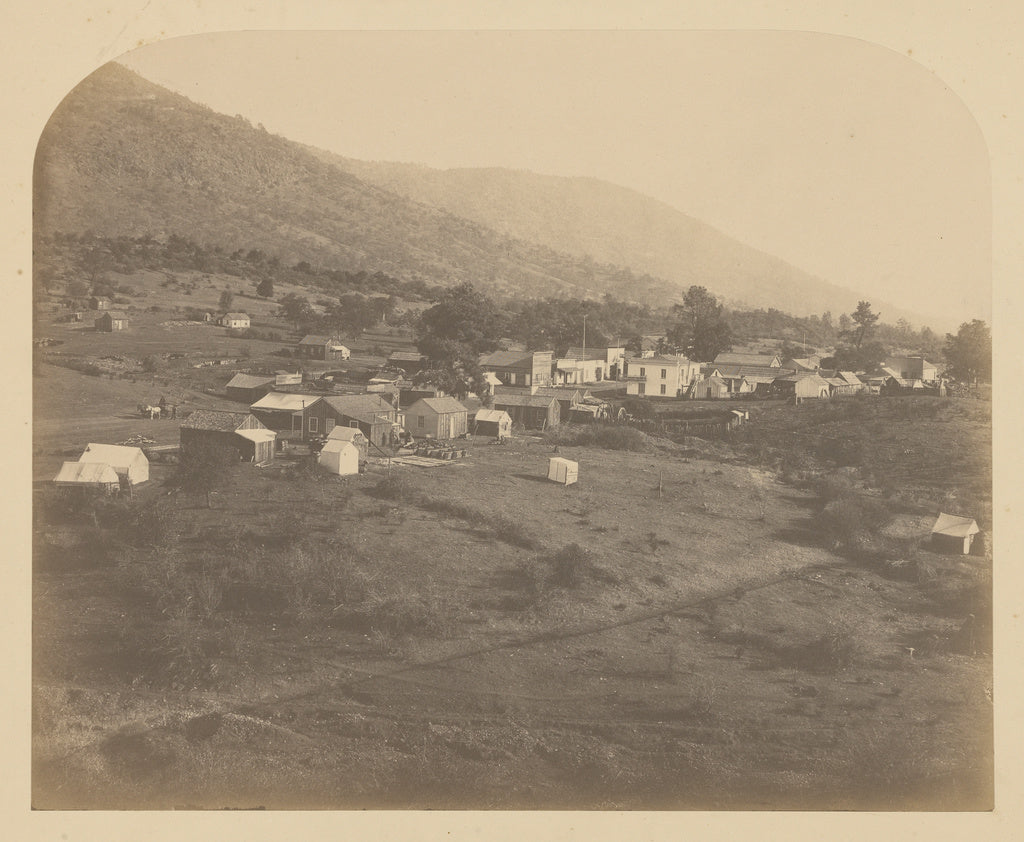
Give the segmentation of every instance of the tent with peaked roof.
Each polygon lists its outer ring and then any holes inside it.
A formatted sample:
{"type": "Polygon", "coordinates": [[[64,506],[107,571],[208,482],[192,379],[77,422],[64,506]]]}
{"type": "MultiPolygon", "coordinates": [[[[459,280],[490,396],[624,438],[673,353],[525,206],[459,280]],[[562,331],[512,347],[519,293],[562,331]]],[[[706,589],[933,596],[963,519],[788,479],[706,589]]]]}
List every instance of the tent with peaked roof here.
{"type": "Polygon", "coordinates": [[[361,430],[356,427],[336,426],[330,432],[327,437],[328,442],[332,440],[344,441],[352,444],[356,447],[359,454],[359,458],[361,462],[367,461],[369,448],[369,440],[361,430]]]}
{"type": "Polygon", "coordinates": [[[119,479],[115,470],[108,464],[96,462],[64,462],[59,472],[53,481],[57,487],[102,491],[109,493],[119,489],[119,479]]]}
{"type": "Polygon", "coordinates": [[[124,479],[133,485],[148,481],[149,477],[149,461],[141,449],[137,447],[105,444],[89,443],[78,461],[84,463],[97,463],[109,465],[117,474],[119,478],[124,479]]]}
{"type": "Polygon", "coordinates": [[[940,513],[932,529],[932,542],[939,546],[953,549],[964,554],[969,554],[975,535],[981,531],[974,519],[966,517],[940,513]]]}

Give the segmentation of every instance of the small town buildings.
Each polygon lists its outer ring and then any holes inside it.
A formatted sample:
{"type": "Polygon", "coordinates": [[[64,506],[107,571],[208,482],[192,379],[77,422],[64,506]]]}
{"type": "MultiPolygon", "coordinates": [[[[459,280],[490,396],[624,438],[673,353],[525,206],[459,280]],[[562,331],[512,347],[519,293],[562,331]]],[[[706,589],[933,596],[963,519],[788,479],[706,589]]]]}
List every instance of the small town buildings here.
{"type": "Polygon", "coordinates": [[[580,390],[569,387],[534,387],[529,394],[555,398],[559,402],[560,419],[568,419],[571,411],[582,403],[584,395],[580,390]]]}
{"type": "Polygon", "coordinates": [[[359,429],[373,446],[380,447],[388,446],[393,438],[394,427],[400,422],[397,409],[379,394],[365,394],[327,396],[318,398],[303,410],[303,438],[314,438],[328,435],[338,426],[345,426],[359,429]]]}
{"type": "Polygon", "coordinates": [[[976,522],[973,518],[940,513],[932,529],[931,536],[933,544],[940,549],[969,555],[975,536],[981,531],[976,522]]]}
{"type": "Polygon", "coordinates": [[[250,406],[250,411],[264,426],[281,434],[289,434],[299,437],[303,437],[303,416],[306,408],[321,399],[321,395],[301,394],[271,391],[250,406]]]}
{"type": "Polygon", "coordinates": [[[334,337],[319,335],[307,335],[296,345],[296,351],[300,356],[310,359],[327,361],[340,359],[345,360],[350,359],[351,351],[340,340],[334,337]]]}
{"type": "Polygon", "coordinates": [[[681,354],[672,356],[632,357],[625,359],[623,376],[627,382],[627,395],[657,397],[677,397],[683,394],[700,375],[700,365],[681,354]]]}
{"type": "Polygon", "coordinates": [[[256,416],[249,412],[236,412],[213,410],[195,410],[180,425],[180,443],[182,455],[186,455],[194,448],[208,446],[218,449],[236,459],[256,464],[267,464],[273,460],[277,436],[276,432],[267,428],[256,416]]]}
{"type": "Polygon", "coordinates": [[[465,435],[468,430],[468,411],[459,401],[452,397],[426,397],[418,400],[406,410],[405,429],[416,438],[427,437],[441,439],[452,439],[465,435]]]}
{"type": "Polygon", "coordinates": [[[574,461],[560,457],[550,457],[547,478],[552,481],[565,485],[573,484],[578,481],[578,463],[574,461]]]}
{"type": "Polygon", "coordinates": [[[80,457],[78,462],[85,463],[95,463],[109,465],[116,473],[121,482],[135,485],[148,481],[149,477],[149,461],[141,449],[136,447],[96,443],[89,443],[80,457]]]}
{"type": "Polygon", "coordinates": [[[783,376],[775,379],[771,384],[770,393],[776,397],[801,399],[828,399],[831,394],[829,383],[817,373],[797,373],[783,376]]]}
{"type": "Polygon", "coordinates": [[[278,387],[284,386],[301,385],[303,378],[301,371],[294,372],[280,371],[275,371],[274,385],[278,387]]]}
{"type": "Polygon", "coordinates": [[[400,369],[407,375],[412,375],[418,373],[427,367],[428,362],[426,357],[417,352],[395,351],[388,356],[387,361],[387,365],[392,368],[400,369]]]}
{"type": "Polygon", "coordinates": [[[243,312],[228,312],[221,316],[219,320],[220,325],[230,329],[250,329],[250,319],[249,315],[243,312]]]}
{"type": "Polygon", "coordinates": [[[610,379],[617,379],[622,373],[626,350],[622,347],[590,348],[575,347],[569,348],[564,356],[555,361],[554,380],[555,384],[580,385],[597,383],[610,379]]]}
{"type": "Polygon", "coordinates": [[[853,372],[845,371],[830,371],[822,370],[818,373],[827,380],[830,386],[830,391],[833,396],[840,395],[851,395],[860,393],[866,391],[867,387],[853,372]]]}
{"type": "Polygon", "coordinates": [[[694,383],[690,392],[693,399],[700,400],[715,400],[728,398],[730,394],[728,383],[722,378],[715,375],[710,375],[699,379],[694,383]]]}
{"type": "Polygon", "coordinates": [[[108,310],[98,317],[94,322],[95,329],[100,332],[111,332],[123,330],[126,326],[128,321],[127,317],[123,312],[119,311],[108,310]]]}
{"type": "Polygon", "coordinates": [[[341,441],[350,443],[357,448],[358,456],[361,463],[366,463],[369,453],[369,441],[365,434],[357,427],[341,426],[335,426],[327,436],[328,442],[333,441],[341,441]]]}
{"type": "Polygon", "coordinates": [[[893,375],[903,380],[911,381],[915,380],[926,381],[933,381],[938,379],[938,371],[937,366],[929,362],[920,356],[893,356],[886,359],[884,366],[893,375]]]}
{"type": "Polygon", "coordinates": [[[552,382],[553,352],[549,351],[524,352],[520,351],[497,351],[480,357],[479,365],[486,372],[492,372],[504,386],[550,386],[552,382]]]}
{"type": "Polygon", "coordinates": [[[318,465],[333,474],[343,476],[359,474],[360,459],[358,450],[352,442],[336,439],[329,439],[323,446],[318,456],[318,465]]]}
{"type": "Polygon", "coordinates": [[[493,399],[493,408],[507,413],[515,424],[519,424],[528,429],[544,430],[557,427],[560,422],[560,407],[558,402],[555,398],[544,395],[496,394],[493,399]]]}
{"type": "Polygon", "coordinates": [[[117,472],[108,464],[96,462],[64,462],[60,470],[53,481],[56,486],[72,493],[113,493],[119,489],[120,481],[117,472]]]}
{"type": "Polygon", "coordinates": [[[226,385],[225,389],[226,395],[229,399],[251,404],[257,401],[271,391],[276,381],[275,375],[252,375],[240,373],[234,376],[226,385]]]}
{"type": "Polygon", "coordinates": [[[810,355],[804,358],[788,358],[783,361],[781,367],[790,369],[796,372],[809,371],[816,371],[820,369],[821,358],[820,355],[810,355]]]}
{"type": "Polygon", "coordinates": [[[89,299],[89,308],[95,310],[109,310],[113,305],[110,298],[103,296],[94,296],[89,299]]]}
{"type": "Polygon", "coordinates": [[[502,439],[511,437],[512,420],[508,413],[502,410],[481,408],[477,410],[470,425],[470,431],[475,435],[484,435],[502,439]]]}
{"type": "Polygon", "coordinates": [[[783,367],[782,359],[778,355],[734,352],[722,352],[717,355],[713,361],[715,366],[724,365],[763,366],[776,368],[783,367]]]}
{"type": "Polygon", "coordinates": [[[767,392],[770,386],[778,377],[796,373],[792,370],[776,366],[741,364],[723,364],[715,363],[705,368],[706,374],[724,379],[729,394],[749,394],[761,390],[767,392]]]}

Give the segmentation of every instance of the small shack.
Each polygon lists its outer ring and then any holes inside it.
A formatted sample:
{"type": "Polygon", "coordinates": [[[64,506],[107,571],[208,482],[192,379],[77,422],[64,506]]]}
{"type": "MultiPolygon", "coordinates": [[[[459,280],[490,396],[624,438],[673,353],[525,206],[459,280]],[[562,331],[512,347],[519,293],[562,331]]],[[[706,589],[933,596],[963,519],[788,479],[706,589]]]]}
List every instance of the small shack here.
{"type": "Polygon", "coordinates": [[[259,400],[271,391],[275,383],[275,376],[263,376],[238,373],[227,383],[225,388],[226,394],[229,399],[251,404],[259,400]]]}
{"type": "Polygon", "coordinates": [[[59,472],[52,482],[59,488],[68,490],[72,493],[99,492],[108,494],[118,490],[120,482],[116,471],[108,464],[100,463],[64,462],[59,472]]]}
{"type": "Polygon", "coordinates": [[[728,398],[729,394],[728,384],[726,380],[720,377],[712,375],[694,382],[692,390],[692,395],[693,399],[702,400],[714,400],[728,398]]]}
{"type": "Polygon", "coordinates": [[[474,435],[485,435],[502,439],[510,437],[511,433],[512,420],[506,411],[481,408],[476,413],[471,427],[474,435]]]}
{"type": "Polygon", "coordinates": [[[99,332],[111,332],[123,330],[128,322],[127,317],[123,312],[117,311],[107,311],[94,321],[95,330],[99,332]]]}
{"type": "Polygon", "coordinates": [[[328,439],[322,448],[318,457],[318,465],[333,474],[343,476],[358,474],[359,470],[360,455],[358,449],[352,442],[339,439],[328,439]]]}
{"type": "Polygon", "coordinates": [[[348,442],[354,445],[358,451],[360,462],[364,463],[367,461],[369,449],[369,441],[365,434],[357,427],[341,426],[335,426],[326,437],[328,441],[334,440],[348,442]]]}
{"type": "Polygon", "coordinates": [[[421,398],[411,405],[406,412],[406,430],[417,438],[428,437],[444,440],[456,438],[464,435],[468,428],[468,411],[456,398],[446,396],[421,398]]]}
{"type": "Polygon", "coordinates": [[[265,464],[273,461],[277,435],[269,429],[253,414],[246,412],[233,412],[214,410],[195,410],[181,423],[180,432],[181,453],[186,455],[191,449],[205,445],[223,450],[241,460],[257,464],[265,464]]]}
{"type": "Polygon", "coordinates": [[[548,479],[555,482],[565,485],[573,484],[577,482],[578,478],[578,463],[561,457],[551,457],[549,460],[548,479]]]}
{"type": "Polygon", "coordinates": [[[981,531],[974,519],[966,517],[940,513],[932,529],[931,536],[932,544],[941,551],[969,554],[975,536],[981,531]]]}
{"type": "Polygon", "coordinates": [[[560,406],[556,398],[540,395],[503,394],[495,394],[493,401],[493,408],[507,412],[514,422],[528,429],[546,430],[559,426],[560,421],[560,406]]]}
{"type": "Polygon", "coordinates": [[[105,444],[89,443],[79,459],[80,463],[96,463],[108,465],[115,471],[120,481],[126,482],[131,485],[135,485],[148,481],[149,477],[149,461],[141,449],[137,447],[105,444]]]}

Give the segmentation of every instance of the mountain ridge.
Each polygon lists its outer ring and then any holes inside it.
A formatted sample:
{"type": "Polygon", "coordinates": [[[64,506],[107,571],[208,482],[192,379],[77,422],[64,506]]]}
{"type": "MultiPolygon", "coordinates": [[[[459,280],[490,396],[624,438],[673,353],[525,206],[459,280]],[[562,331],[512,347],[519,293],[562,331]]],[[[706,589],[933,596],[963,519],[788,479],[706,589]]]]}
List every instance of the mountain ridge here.
{"type": "Polygon", "coordinates": [[[49,120],[37,147],[34,214],[37,233],[92,230],[103,235],[180,235],[225,249],[258,248],[289,262],[307,261],[325,268],[380,271],[401,279],[453,285],[468,280],[486,291],[517,295],[598,297],[606,294],[643,303],[665,305],[680,300],[689,284],[697,282],[731,303],[787,309],[788,304],[813,301],[811,291],[825,289],[828,306],[791,308],[799,314],[850,309],[858,297],[810,276],[782,261],[746,246],[648,196],[596,179],[576,179],[503,169],[436,171],[422,165],[387,165],[356,161],[269,133],[240,116],[227,116],[153,83],[113,62],[95,71],[66,96],[49,120]],[[676,259],[687,270],[667,279],[645,267],[659,265],[658,244],[674,238],[689,245],[676,259]],[[651,260],[644,261],[635,218],[647,222],[651,260]],[[415,188],[410,171],[427,174],[435,186],[415,188]],[[583,237],[595,242],[594,255],[579,245],[583,237]],[[576,253],[550,245],[561,241],[576,253]]]}

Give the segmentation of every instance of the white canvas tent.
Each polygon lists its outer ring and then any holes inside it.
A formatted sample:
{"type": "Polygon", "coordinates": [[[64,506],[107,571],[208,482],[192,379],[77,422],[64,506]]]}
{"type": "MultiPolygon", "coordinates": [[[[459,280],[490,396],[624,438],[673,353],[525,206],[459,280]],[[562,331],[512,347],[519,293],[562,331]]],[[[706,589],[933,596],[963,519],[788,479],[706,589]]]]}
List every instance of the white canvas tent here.
{"type": "Polygon", "coordinates": [[[553,457],[549,459],[548,479],[561,484],[568,485],[577,482],[578,476],[578,463],[574,461],[559,457],[553,457]]]}
{"type": "Polygon", "coordinates": [[[482,408],[476,411],[472,428],[472,433],[480,435],[490,435],[501,438],[511,437],[512,420],[506,411],[482,408]]]}
{"type": "Polygon", "coordinates": [[[359,452],[357,448],[352,442],[335,439],[329,439],[324,445],[318,457],[318,464],[331,473],[344,476],[358,474],[359,470],[359,452]]]}
{"type": "Polygon", "coordinates": [[[149,480],[149,461],[141,449],[137,447],[103,444],[89,443],[79,459],[80,463],[97,463],[110,465],[120,478],[125,478],[132,486],[149,480]]]}
{"type": "Polygon", "coordinates": [[[940,513],[932,529],[932,541],[948,546],[956,546],[958,550],[962,547],[962,554],[969,554],[975,534],[981,531],[975,520],[971,518],[940,513]]]}
{"type": "Polygon", "coordinates": [[[64,462],[59,472],[53,481],[58,487],[100,490],[109,493],[118,489],[119,485],[119,479],[117,473],[109,464],[100,463],[64,462]]]}

